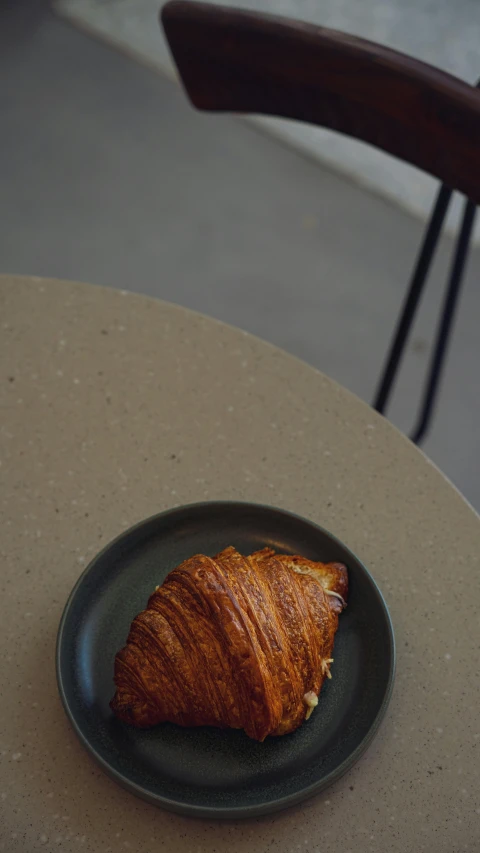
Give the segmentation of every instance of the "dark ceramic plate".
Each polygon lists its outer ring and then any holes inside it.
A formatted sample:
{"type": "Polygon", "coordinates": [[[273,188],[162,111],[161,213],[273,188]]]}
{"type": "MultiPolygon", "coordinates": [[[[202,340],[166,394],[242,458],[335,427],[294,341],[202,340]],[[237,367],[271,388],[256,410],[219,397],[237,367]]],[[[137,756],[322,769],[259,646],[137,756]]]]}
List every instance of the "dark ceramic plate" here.
{"type": "Polygon", "coordinates": [[[197,504],[168,511],[137,524],[106,547],[85,570],[69,597],[60,625],[57,646],[57,678],[63,705],[81,741],[108,774],[130,791],[159,806],[190,815],[225,818],[260,815],[295,804],[329,786],[356,762],[372,739],[385,712],[392,690],[395,662],[394,637],[390,618],[380,591],[366,569],[344,545],[325,530],[304,519],[275,508],[243,503],[218,502],[197,504]],[[115,654],[125,643],[131,621],[144,608],[151,592],[179,562],[196,553],[215,554],[230,543],[246,554],[268,545],[280,552],[300,554],[314,560],[344,562],[349,569],[350,595],[335,638],[333,678],[322,687],[319,704],[312,717],[293,734],[256,743],[240,731],[209,728],[186,729],[167,723],[145,732],[122,724],[112,714],[108,704],[114,693],[113,668],[115,654]]]}

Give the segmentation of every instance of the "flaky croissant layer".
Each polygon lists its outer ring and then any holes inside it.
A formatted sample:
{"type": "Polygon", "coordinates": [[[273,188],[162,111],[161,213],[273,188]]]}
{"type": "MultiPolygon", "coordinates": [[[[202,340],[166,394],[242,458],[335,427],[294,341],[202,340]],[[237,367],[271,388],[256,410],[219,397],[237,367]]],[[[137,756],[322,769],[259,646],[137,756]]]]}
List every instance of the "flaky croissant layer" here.
{"type": "Polygon", "coordinates": [[[212,726],[244,729],[251,738],[261,741],[268,735],[282,735],[293,731],[313,712],[324,679],[330,676],[334,639],[340,613],[348,596],[348,579],[346,567],[339,563],[322,564],[297,556],[279,555],[268,548],[245,557],[230,546],[214,558],[201,555],[191,557],[170,573],[149,599],[147,608],[133,620],[125,647],[116,655],[114,680],[117,689],[110,706],[118,718],[137,727],[149,727],[168,720],[183,726],[212,726]]]}

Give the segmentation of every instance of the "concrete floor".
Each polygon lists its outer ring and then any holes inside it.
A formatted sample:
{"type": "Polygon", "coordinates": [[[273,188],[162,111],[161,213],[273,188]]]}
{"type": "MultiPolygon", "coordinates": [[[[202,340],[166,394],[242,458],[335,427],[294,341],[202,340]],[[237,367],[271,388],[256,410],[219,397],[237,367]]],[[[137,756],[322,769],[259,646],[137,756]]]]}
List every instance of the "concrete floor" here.
{"type": "MultiPolygon", "coordinates": [[[[202,311],[253,332],[310,362],[367,400],[371,399],[423,229],[423,224],[261,133],[235,117],[196,114],[188,105],[179,87],[52,16],[43,2],[4,2],[0,9],[0,98],[2,123],[0,173],[0,271],[85,280],[158,296],[202,311]]],[[[480,510],[480,487],[477,457],[480,446],[479,345],[478,332],[480,251],[473,251],[435,420],[424,450],[480,510]]],[[[401,429],[411,427],[452,242],[444,240],[389,416],[401,429]]]]}

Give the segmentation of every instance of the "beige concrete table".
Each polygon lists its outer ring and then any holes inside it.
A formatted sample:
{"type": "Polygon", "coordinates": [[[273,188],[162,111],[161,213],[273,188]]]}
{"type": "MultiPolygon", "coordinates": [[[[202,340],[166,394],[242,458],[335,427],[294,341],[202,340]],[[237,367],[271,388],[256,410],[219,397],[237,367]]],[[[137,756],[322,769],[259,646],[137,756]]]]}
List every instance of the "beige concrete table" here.
{"type": "Polygon", "coordinates": [[[256,853],[264,851],[342,853],[480,850],[479,702],[480,521],[471,508],[423,454],[359,400],[316,371],[284,353],[241,332],[173,306],[103,288],[47,280],[4,277],[0,279],[0,452],[1,512],[0,847],[6,851],[149,851],[256,853]],[[275,504],[319,522],[344,540],[369,566],[390,604],[398,646],[397,678],[390,709],[373,744],[352,771],[327,792],[290,811],[254,821],[218,823],[183,818],[158,810],[126,793],[100,771],[80,746],[65,716],[55,687],[54,648],[58,623],[67,595],[88,560],[111,538],[136,521],[171,506],[206,499],[244,499],[275,504]]]}

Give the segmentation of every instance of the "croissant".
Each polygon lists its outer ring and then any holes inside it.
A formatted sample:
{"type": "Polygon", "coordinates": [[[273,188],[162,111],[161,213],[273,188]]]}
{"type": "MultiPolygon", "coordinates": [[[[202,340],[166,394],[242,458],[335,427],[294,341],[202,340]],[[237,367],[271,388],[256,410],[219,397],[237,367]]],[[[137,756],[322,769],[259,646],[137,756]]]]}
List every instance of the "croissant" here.
{"type": "Polygon", "coordinates": [[[345,605],[348,592],[348,575],[344,564],[313,562],[298,556],[280,555],[268,548],[245,557],[230,546],[212,559],[202,555],[193,556],[171,572],[151,596],[146,609],[136,616],[131,626],[126,645],[116,656],[114,674],[116,693],[110,704],[115,715],[123,721],[142,728],[168,721],[184,726],[211,726],[244,729],[249,737],[262,742],[268,735],[281,735],[294,731],[314,710],[323,681],[330,676],[333,646],[339,615],[345,605]]]}

